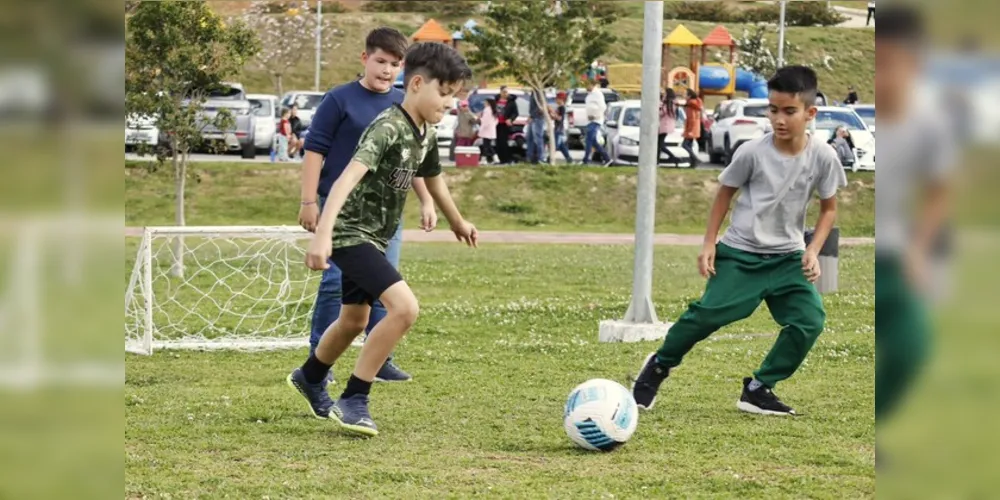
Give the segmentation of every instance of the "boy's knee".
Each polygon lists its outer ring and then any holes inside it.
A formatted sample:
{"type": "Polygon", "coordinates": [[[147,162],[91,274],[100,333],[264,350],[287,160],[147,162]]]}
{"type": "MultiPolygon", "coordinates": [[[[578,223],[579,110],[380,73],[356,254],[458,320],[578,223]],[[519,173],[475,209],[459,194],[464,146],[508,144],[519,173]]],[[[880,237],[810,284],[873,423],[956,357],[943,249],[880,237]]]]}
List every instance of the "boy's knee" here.
{"type": "Polygon", "coordinates": [[[340,320],[344,329],[349,332],[359,334],[364,331],[368,323],[368,318],[364,318],[357,316],[344,317],[342,316],[340,320]]]}
{"type": "Polygon", "coordinates": [[[824,311],[820,310],[819,312],[801,320],[799,326],[807,335],[814,338],[819,336],[824,331],[826,315],[824,311]]]}
{"type": "Polygon", "coordinates": [[[419,305],[416,299],[414,298],[411,300],[406,300],[387,311],[388,314],[393,316],[403,323],[407,329],[415,323],[419,315],[419,305]]]}

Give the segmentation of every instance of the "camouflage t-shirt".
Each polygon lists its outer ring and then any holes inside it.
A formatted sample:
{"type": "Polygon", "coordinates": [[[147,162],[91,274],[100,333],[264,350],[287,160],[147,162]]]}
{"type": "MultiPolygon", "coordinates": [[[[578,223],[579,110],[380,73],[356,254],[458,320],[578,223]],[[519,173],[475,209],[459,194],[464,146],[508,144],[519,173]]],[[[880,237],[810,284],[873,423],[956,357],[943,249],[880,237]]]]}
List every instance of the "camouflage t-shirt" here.
{"type": "Polygon", "coordinates": [[[422,134],[410,117],[398,104],[380,113],[363,133],[352,160],[366,166],[370,170],[349,195],[335,224],[333,248],[342,248],[370,242],[384,252],[391,238],[397,230],[407,196],[414,177],[433,177],[442,173],[434,128],[425,125],[426,132],[422,134]]]}

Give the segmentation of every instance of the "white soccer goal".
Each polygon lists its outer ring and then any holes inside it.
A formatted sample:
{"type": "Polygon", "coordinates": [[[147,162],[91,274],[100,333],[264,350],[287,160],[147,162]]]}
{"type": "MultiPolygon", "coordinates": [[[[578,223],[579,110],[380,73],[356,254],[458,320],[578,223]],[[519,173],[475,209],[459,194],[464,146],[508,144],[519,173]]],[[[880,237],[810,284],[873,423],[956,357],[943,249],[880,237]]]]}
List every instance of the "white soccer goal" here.
{"type": "Polygon", "coordinates": [[[216,227],[149,227],[144,229],[125,294],[125,352],[149,355],[156,349],[200,349],[264,350],[307,347],[313,303],[321,275],[304,266],[305,247],[311,234],[299,227],[220,226],[216,227]]]}
{"type": "Polygon", "coordinates": [[[120,283],[114,275],[121,258],[120,237],[124,220],[123,216],[66,212],[10,218],[11,213],[0,217],[0,387],[27,390],[45,386],[121,386],[125,378],[124,362],[115,355],[113,338],[109,334],[114,325],[112,299],[120,290],[120,283]]]}

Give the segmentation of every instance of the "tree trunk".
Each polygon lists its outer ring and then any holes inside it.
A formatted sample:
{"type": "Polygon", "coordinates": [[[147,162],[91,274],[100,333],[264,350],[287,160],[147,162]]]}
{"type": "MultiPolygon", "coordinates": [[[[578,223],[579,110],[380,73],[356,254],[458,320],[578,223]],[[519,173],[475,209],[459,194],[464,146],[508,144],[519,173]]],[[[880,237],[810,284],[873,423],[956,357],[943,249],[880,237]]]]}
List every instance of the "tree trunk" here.
{"type": "Polygon", "coordinates": [[[280,99],[283,95],[283,76],[280,74],[273,75],[276,88],[276,94],[280,99]]]}
{"type": "Polygon", "coordinates": [[[554,134],[554,126],[551,115],[549,113],[548,105],[544,97],[544,91],[533,86],[533,97],[536,101],[536,103],[543,112],[545,124],[546,137],[548,138],[548,148],[549,164],[554,166],[556,149],[554,134]]]}
{"type": "MultiPolygon", "coordinates": [[[[171,140],[171,145],[173,152],[173,162],[175,178],[175,224],[178,226],[185,226],[185,215],[184,211],[185,201],[185,190],[187,155],[187,151],[181,152],[178,147],[176,138],[171,140]]],[[[170,272],[172,276],[179,278],[184,277],[184,258],[185,248],[183,236],[178,236],[174,238],[172,251],[173,261],[170,272]]]]}

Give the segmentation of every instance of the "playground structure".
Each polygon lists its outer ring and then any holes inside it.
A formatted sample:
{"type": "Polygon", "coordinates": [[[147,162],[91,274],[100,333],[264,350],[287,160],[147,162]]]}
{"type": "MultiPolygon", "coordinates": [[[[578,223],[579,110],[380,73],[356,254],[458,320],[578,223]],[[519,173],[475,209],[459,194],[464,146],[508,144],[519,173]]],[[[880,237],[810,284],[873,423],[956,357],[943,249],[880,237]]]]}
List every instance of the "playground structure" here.
{"type": "MultiPolygon", "coordinates": [[[[663,39],[661,87],[672,86],[679,94],[688,88],[692,88],[702,96],[717,95],[733,98],[736,93],[745,93],[752,98],[763,98],[767,96],[766,79],[755,73],[739,68],[736,64],[738,53],[735,41],[724,26],[716,26],[704,39],[700,39],[683,25],[679,25],[663,39]],[[672,47],[688,47],[690,52],[688,65],[673,66],[672,47]],[[723,49],[728,48],[728,62],[709,62],[710,52],[716,48],[723,49]]],[[[641,89],[642,64],[616,64],[608,66],[608,73],[612,88],[624,93],[639,93],[641,89]]]]}
{"type": "Polygon", "coordinates": [[[704,39],[700,39],[688,30],[684,25],[680,23],[663,41],[663,59],[662,86],[672,87],[679,93],[690,87],[701,96],[718,95],[732,99],[737,92],[745,92],[752,98],[767,98],[766,79],[756,73],[750,72],[736,66],[737,50],[735,41],[724,26],[718,25],[704,39]],[[690,47],[690,60],[688,66],[678,66],[671,68],[671,47],[690,47]],[[729,48],[729,62],[713,63],[708,62],[709,48],[729,48]]]}

